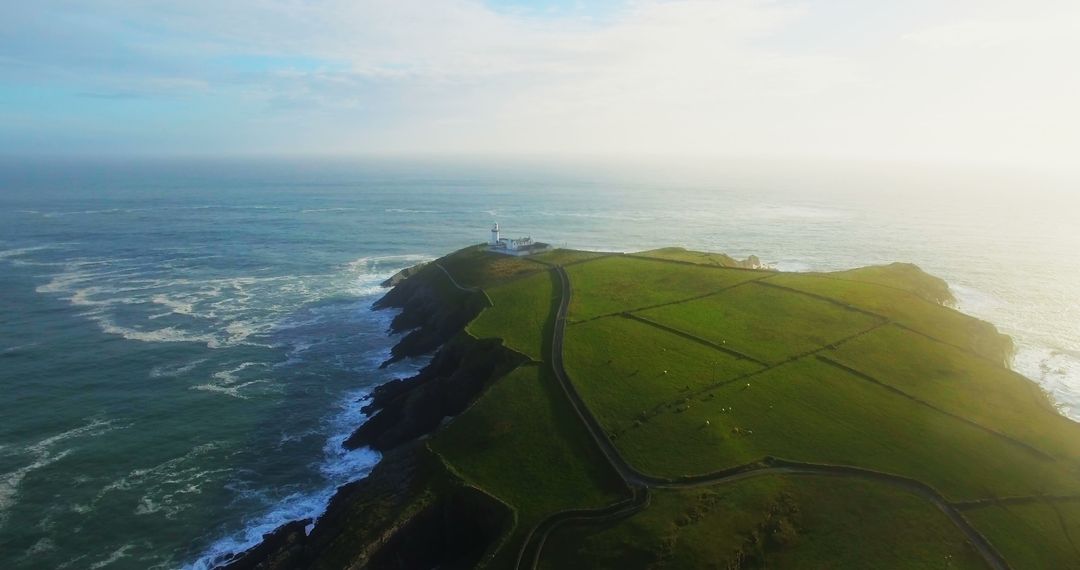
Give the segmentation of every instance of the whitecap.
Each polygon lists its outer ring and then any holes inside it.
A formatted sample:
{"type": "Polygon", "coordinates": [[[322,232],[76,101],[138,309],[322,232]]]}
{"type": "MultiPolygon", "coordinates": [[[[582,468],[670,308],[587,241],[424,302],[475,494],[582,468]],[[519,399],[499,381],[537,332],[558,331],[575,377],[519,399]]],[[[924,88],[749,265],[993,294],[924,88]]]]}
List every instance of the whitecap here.
{"type": "Polygon", "coordinates": [[[992,294],[968,285],[951,282],[947,284],[956,302],[956,309],[975,316],[990,315],[1004,306],[1004,302],[992,294]]]}
{"type": "Polygon", "coordinates": [[[187,302],[169,297],[164,294],[157,294],[152,297],[151,301],[156,304],[162,305],[169,308],[173,314],[186,315],[190,315],[194,314],[194,303],[189,301],[187,302]]]}
{"type": "Polygon", "coordinates": [[[1080,421],[1080,367],[1080,358],[1071,351],[1057,349],[1030,343],[1017,343],[1017,349],[1011,364],[1015,370],[1035,382],[1048,393],[1059,410],[1071,419],[1080,421]]]}
{"type": "Polygon", "coordinates": [[[95,437],[118,428],[109,420],[94,419],[88,423],[40,440],[22,448],[19,453],[29,455],[32,461],[28,464],[8,473],[0,474],[0,517],[17,501],[18,489],[22,482],[29,474],[59,461],[71,453],[73,449],[65,449],[58,452],[53,452],[53,447],[67,440],[84,437],[95,437]]]}
{"type": "Polygon", "coordinates": [[[175,377],[180,376],[189,372],[208,360],[204,358],[181,364],[167,365],[159,365],[152,368],[149,374],[151,378],[175,377]]]}
{"type": "Polygon", "coordinates": [[[388,208],[383,211],[390,213],[397,213],[420,214],[432,214],[439,213],[439,211],[435,210],[407,209],[409,208],[388,208]]]}
{"type": "Polygon", "coordinates": [[[362,424],[366,417],[361,410],[363,405],[360,400],[369,393],[367,389],[347,392],[339,403],[339,411],[329,420],[331,434],[324,446],[324,459],[320,466],[320,471],[326,479],[325,485],[316,491],[305,493],[294,493],[274,501],[271,509],[257,518],[240,531],[216,541],[197,559],[184,568],[192,570],[208,570],[217,566],[235,553],[244,551],[260,542],[265,534],[291,521],[321,516],[334,493],[339,486],[367,475],[382,456],[369,448],[348,451],[342,444],[356,426],[362,424]]]}
{"type": "Polygon", "coordinates": [[[115,550],[106,558],[93,564],[88,568],[91,570],[97,570],[108,566],[127,556],[127,552],[135,546],[132,544],[126,544],[115,550]]]}
{"type": "Polygon", "coordinates": [[[812,271],[812,266],[809,264],[801,261],[793,260],[782,260],[766,264],[770,267],[782,272],[805,272],[812,271]]]}
{"type": "Polygon", "coordinates": [[[339,207],[334,207],[332,208],[326,208],[304,209],[300,210],[301,213],[317,213],[338,212],[353,211],[357,208],[339,207]]]}
{"type": "Polygon", "coordinates": [[[56,550],[57,546],[54,541],[46,537],[40,539],[29,548],[28,548],[24,554],[24,558],[29,558],[56,550]]]}
{"type": "Polygon", "coordinates": [[[14,354],[20,352],[39,346],[39,343],[35,342],[30,342],[32,343],[27,343],[4,348],[0,350],[0,354],[6,355],[10,354],[14,354]]]}

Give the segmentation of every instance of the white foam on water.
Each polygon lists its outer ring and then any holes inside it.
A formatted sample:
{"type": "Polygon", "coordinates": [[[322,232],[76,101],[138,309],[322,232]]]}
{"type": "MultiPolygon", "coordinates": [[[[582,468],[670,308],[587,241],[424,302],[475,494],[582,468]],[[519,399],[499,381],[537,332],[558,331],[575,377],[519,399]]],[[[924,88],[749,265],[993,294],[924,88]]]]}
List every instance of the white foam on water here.
{"type": "Polygon", "coordinates": [[[219,479],[222,475],[230,472],[231,468],[206,469],[203,457],[220,448],[218,441],[195,446],[183,455],[173,458],[152,466],[134,469],[122,477],[109,483],[100,489],[90,504],[71,505],[71,509],[76,512],[92,512],[105,497],[112,492],[138,490],[141,494],[132,513],[141,516],[156,514],[172,519],[192,505],[186,495],[202,493],[202,484],[219,479]]]}
{"type": "Polygon", "coordinates": [[[40,251],[53,249],[56,247],[52,245],[44,245],[39,246],[16,248],[0,251],[0,261],[4,261],[23,256],[40,251]]]}
{"type": "Polygon", "coordinates": [[[220,393],[237,399],[245,400],[250,397],[240,392],[242,389],[252,385],[262,384],[268,382],[265,380],[255,380],[232,386],[216,384],[201,384],[192,386],[191,389],[196,390],[220,393]]]}
{"type": "Polygon", "coordinates": [[[801,261],[793,260],[781,260],[773,262],[768,262],[768,266],[782,272],[806,272],[813,271],[813,267],[809,264],[801,261]]]}
{"type": "Polygon", "coordinates": [[[194,315],[194,302],[190,301],[184,301],[171,298],[163,294],[159,294],[152,297],[151,301],[156,304],[162,305],[170,309],[172,314],[187,315],[194,315]]]}
{"type": "MultiPolygon", "coordinates": [[[[36,342],[30,342],[32,343],[27,343],[3,348],[0,352],[0,354],[14,354],[28,349],[33,348],[40,344],[36,342]]],[[[1,449],[4,446],[0,446],[1,449]]]]}
{"type": "Polygon", "coordinates": [[[949,283],[949,287],[956,301],[956,308],[965,313],[991,322],[1013,337],[1016,350],[1011,361],[1011,368],[1037,384],[1049,395],[1062,414],[1076,421],[1080,421],[1080,353],[1036,341],[1033,335],[1023,334],[1013,323],[1001,321],[1010,314],[1010,308],[1006,302],[992,294],[965,284],[949,283]]]}
{"type": "MultiPolygon", "coordinates": [[[[82,311],[82,315],[96,323],[102,332],[120,336],[128,340],[153,343],[184,342],[199,343],[213,349],[240,346],[270,346],[265,337],[279,330],[298,309],[340,296],[367,299],[383,292],[382,282],[404,267],[432,259],[427,254],[405,254],[361,257],[337,267],[331,273],[317,274],[263,276],[252,275],[195,279],[185,275],[186,268],[164,263],[147,264],[133,259],[73,259],[63,263],[47,282],[35,288],[39,293],[59,296],[82,311]],[[165,307],[166,311],[151,311],[148,307],[165,307]]],[[[9,256],[21,255],[34,249],[9,250],[9,256]]]]}
{"type": "Polygon", "coordinates": [[[18,489],[24,479],[33,472],[61,460],[72,452],[72,448],[63,449],[58,451],[53,448],[68,440],[85,437],[95,437],[118,428],[109,420],[93,419],[87,424],[53,435],[21,448],[17,453],[27,455],[31,459],[30,463],[8,473],[0,474],[0,525],[5,524],[7,511],[17,502],[18,489]]]}
{"type": "Polygon", "coordinates": [[[329,501],[339,486],[366,476],[381,458],[380,454],[368,448],[348,451],[342,444],[356,428],[365,421],[366,417],[361,410],[364,404],[361,400],[370,392],[366,389],[345,393],[338,405],[338,411],[330,420],[330,436],[323,447],[324,458],[319,467],[325,479],[323,487],[315,491],[304,493],[294,493],[275,501],[271,510],[253,519],[241,531],[221,539],[212,544],[203,555],[185,567],[191,570],[209,570],[226,561],[234,554],[247,550],[260,542],[264,535],[289,522],[309,518],[315,519],[324,512],[329,501]]]}
{"type": "Polygon", "coordinates": [[[104,559],[94,563],[89,566],[89,570],[98,570],[106,567],[118,561],[127,556],[127,552],[135,546],[131,544],[126,544],[115,550],[104,559]]]}
{"type": "Polygon", "coordinates": [[[301,213],[315,213],[336,212],[355,211],[357,208],[341,207],[335,207],[331,208],[327,208],[305,209],[300,210],[301,213]]]}
{"type": "Polygon", "coordinates": [[[271,367],[267,363],[259,362],[244,362],[232,368],[215,372],[211,377],[211,382],[192,386],[191,389],[220,393],[237,399],[248,399],[247,395],[240,393],[245,387],[266,383],[269,381],[261,378],[252,380],[248,379],[243,379],[239,376],[251,368],[259,368],[265,371],[271,367]]]}
{"type": "Polygon", "coordinates": [[[566,217],[573,218],[631,222],[646,222],[655,221],[656,217],[637,213],[623,212],[586,212],[564,211],[538,211],[537,214],[548,217],[566,217]]]}
{"type": "Polygon", "coordinates": [[[1071,419],[1080,421],[1080,355],[1067,351],[1031,344],[1018,343],[1011,366],[1018,372],[1037,383],[1049,394],[1060,411],[1071,419]]]}
{"type": "Polygon", "coordinates": [[[24,554],[24,558],[31,558],[37,555],[44,554],[56,550],[57,546],[55,542],[48,538],[41,538],[30,547],[24,554]]]}
{"type": "Polygon", "coordinates": [[[181,364],[167,365],[161,365],[153,367],[148,375],[152,378],[158,378],[175,377],[180,376],[189,372],[208,360],[204,358],[202,359],[197,359],[193,361],[181,364]]]}

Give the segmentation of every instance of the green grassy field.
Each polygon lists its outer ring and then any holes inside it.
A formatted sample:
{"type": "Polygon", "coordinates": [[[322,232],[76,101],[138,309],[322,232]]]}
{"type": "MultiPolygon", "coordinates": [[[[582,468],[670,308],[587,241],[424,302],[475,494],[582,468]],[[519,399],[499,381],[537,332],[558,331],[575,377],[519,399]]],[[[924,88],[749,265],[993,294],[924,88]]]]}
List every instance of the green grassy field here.
{"type": "MultiPolygon", "coordinates": [[[[938,304],[952,300],[944,283],[910,265],[897,264],[826,274],[791,274],[720,268],[726,256],[667,249],[643,253],[690,264],[556,249],[537,258],[552,264],[566,264],[572,290],[563,354],[568,377],[626,464],[646,475],[673,478],[708,474],[773,456],[803,462],[852,466],[903,476],[930,485],[950,501],[1041,495],[1080,495],[1080,427],[1061,417],[1036,385],[1002,367],[1012,342],[988,324],[938,304]]],[[[954,525],[928,501],[890,486],[850,478],[772,475],[692,489],[657,490],[649,508],[622,522],[557,530],[543,551],[542,567],[665,568],[791,567],[980,568],[985,563],[954,525]]],[[[428,445],[455,474],[512,506],[517,524],[488,568],[510,568],[528,531],[559,510],[600,507],[622,500],[627,492],[563,394],[550,367],[549,350],[560,293],[556,272],[536,261],[497,255],[473,246],[440,260],[461,284],[482,287],[492,302],[466,329],[478,338],[501,338],[505,345],[538,361],[493,382],[477,402],[434,435],[428,445]]],[[[1069,568],[1080,558],[1080,503],[969,508],[963,512],[1016,568],[1069,568]]],[[[424,271],[450,303],[461,294],[442,275],[424,271]]]]}
{"type": "Polygon", "coordinates": [[[545,268],[540,264],[521,258],[490,252],[483,246],[469,246],[442,258],[438,261],[462,286],[487,288],[496,286],[510,280],[543,271],[545,268]]]}
{"type": "Polygon", "coordinates": [[[1080,426],[1062,417],[1051,404],[1046,394],[1030,381],[1012,372],[950,346],[926,338],[894,326],[887,326],[853,340],[828,353],[830,357],[924,401],[985,426],[990,426],[1039,449],[1076,464],[1080,458],[1080,426]]]}
{"type": "Polygon", "coordinates": [[[885,390],[811,357],[796,361],[721,388],[693,400],[689,404],[651,418],[647,424],[626,431],[615,441],[620,451],[631,464],[648,474],[667,477],[703,474],[746,463],[771,455],[793,460],[858,466],[903,475],[928,483],[951,499],[1037,494],[1047,492],[1080,492],[1080,480],[1057,463],[1036,458],[1029,452],[998,437],[885,390]]]}
{"type": "Polygon", "coordinates": [[[548,271],[542,271],[487,289],[487,293],[492,302],[492,306],[484,310],[466,329],[477,338],[502,338],[506,346],[523,353],[535,360],[546,359],[545,340],[550,338],[556,299],[552,274],[548,271]]]}
{"type": "Polygon", "coordinates": [[[874,284],[907,291],[935,304],[941,305],[954,303],[955,299],[949,289],[948,285],[944,280],[926,273],[913,264],[901,263],[893,263],[885,265],[868,266],[849,270],[820,274],[812,274],[827,278],[848,280],[874,284]]]}
{"type": "Polygon", "coordinates": [[[1061,502],[1000,506],[989,506],[967,511],[963,514],[993,543],[1014,568],[1080,569],[1080,502],[1061,502]]]}
{"type": "Polygon", "coordinates": [[[517,524],[512,542],[515,550],[523,535],[544,516],[560,509],[601,506],[614,502],[625,493],[563,398],[555,381],[543,366],[525,365],[496,382],[468,411],[457,418],[431,440],[430,447],[467,481],[504,501],[517,510],[517,524]]]}
{"type": "Polygon", "coordinates": [[[633,255],[678,261],[710,266],[729,267],[738,267],[738,261],[728,255],[721,253],[702,252],[689,250],[679,247],[669,247],[639,252],[633,255]]]}
{"type": "Polygon", "coordinates": [[[609,317],[567,327],[564,354],[566,368],[579,391],[605,429],[611,433],[619,433],[638,423],[645,422],[658,411],[657,407],[686,397],[694,390],[759,369],[758,365],[638,321],[619,317],[609,317]]]}
{"type": "Polygon", "coordinates": [[[791,356],[813,350],[866,330],[881,322],[880,319],[819,299],[755,283],[750,283],[710,296],[688,302],[642,311],[641,316],[719,344],[727,345],[740,352],[771,363],[779,362],[791,356]]]}
{"type": "Polygon", "coordinates": [[[580,262],[605,256],[610,254],[599,252],[595,252],[565,249],[555,249],[550,251],[530,256],[531,259],[556,265],[565,265],[580,262]]]}
{"type": "Polygon", "coordinates": [[[1004,363],[1012,353],[1012,344],[1009,338],[998,333],[990,324],[930,302],[912,293],[879,285],[828,278],[805,274],[779,274],[768,279],[771,283],[832,298],[875,313],[944,341],[974,352],[997,363],[1004,363]]]}
{"type": "Polygon", "coordinates": [[[629,519],[600,527],[571,528],[552,535],[540,568],[553,569],[581,567],[622,569],[757,568],[985,568],[983,561],[942,513],[919,497],[880,484],[832,478],[765,476],[710,489],[656,492],[649,508],[629,519]]]}
{"type": "Polygon", "coordinates": [[[612,256],[566,267],[574,290],[571,302],[569,316],[571,320],[579,321],[599,316],[688,298],[714,292],[751,279],[760,278],[762,274],[746,271],[717,269],[619,256],[612,256]]]}

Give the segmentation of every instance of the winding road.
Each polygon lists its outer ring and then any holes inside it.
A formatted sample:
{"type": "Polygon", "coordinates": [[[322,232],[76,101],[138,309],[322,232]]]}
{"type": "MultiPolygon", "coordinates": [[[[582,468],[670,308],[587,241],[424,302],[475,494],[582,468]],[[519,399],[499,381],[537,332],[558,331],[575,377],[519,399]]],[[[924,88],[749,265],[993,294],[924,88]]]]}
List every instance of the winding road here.
{"type": "Polygon", "coordinates": [[[760,461],[705,475],[676,478],[660,478],[641,473],[629,465],[623,458],[575,389],[564,367],[563,348],[568,309],[572,292],[569,277],[562,266],[552,266],[560,282],[560,298],[553,329],[550,361],[555,377],[574,411],[605,458],[632,493],[628,499],[601,509],[566,510],[552,514],[530,530],[518,553],[517,568],[521,570],[536,568],[547,540],[552,531],[569,524],[613,522],[637,513],[649,505],[651,489],[683,489],[719,485],[765,475],[800,475],[857,478],[890,485],[922,497],[939,509],[964,535],[990,568],[1004,570],[1011,568],[989,541],[964,518],[956,506],[927,484],[905,477],[856,467],[798,462],[769,457],[760,461]]]}

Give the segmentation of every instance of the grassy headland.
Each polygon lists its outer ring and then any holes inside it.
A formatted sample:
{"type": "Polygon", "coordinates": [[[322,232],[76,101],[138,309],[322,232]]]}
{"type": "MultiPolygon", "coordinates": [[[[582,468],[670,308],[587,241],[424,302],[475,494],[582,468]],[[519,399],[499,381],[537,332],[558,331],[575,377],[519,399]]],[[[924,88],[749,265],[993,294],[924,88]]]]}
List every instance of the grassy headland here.
{"type": "MultiPolygon", "coordinates": [[[[426,498],[409,509],[387,510],[383,527],[367,522],[351,557],[336,549],[334,559],[363,569],[403,556],[409,546],[459,536],[463,520],[483,520],[468,548],[422,549],[424,563],[492,568],[577,567],[646,568],[871,567],[1014,568],[1069,567],[1080,555],[1072,541],[1080,524],[1080,426],[1062,417],[1035,385],[1006,368],[1013,344],[990,325],[949,308],[952,298],[945,283],[906,263],[831,273],[795,274],[753,269],[727,256],[670,248],[628,255],[556,250],[530,258],[513,258],[470,246],[403,277],[387,297],[428,347],[434,338],[446,343],[421,376],[380,389],[372,406],[382,410],[364,431],[364,441],[399,441],[386,435],[418,433],[418,426],[440,426],[409,453],[425,459],[421,488],[426,498]]],[[[344,515],[312,536],[336,536],[334,548],[343,548],[350,518],[344,515]]],[[[400,475],[376,470],[370,486],[400,475]]],[[[353,498],[377,507],[382,498],[353,498]]]]}

